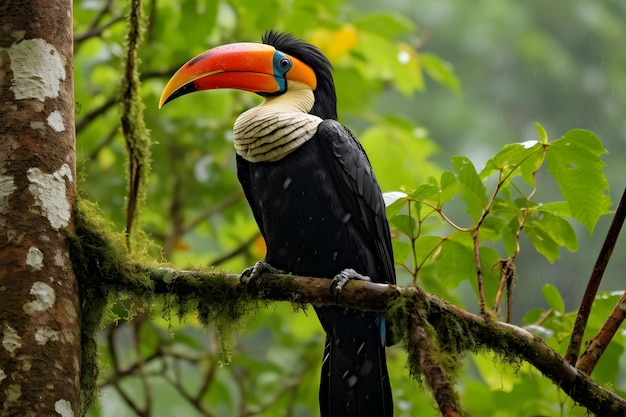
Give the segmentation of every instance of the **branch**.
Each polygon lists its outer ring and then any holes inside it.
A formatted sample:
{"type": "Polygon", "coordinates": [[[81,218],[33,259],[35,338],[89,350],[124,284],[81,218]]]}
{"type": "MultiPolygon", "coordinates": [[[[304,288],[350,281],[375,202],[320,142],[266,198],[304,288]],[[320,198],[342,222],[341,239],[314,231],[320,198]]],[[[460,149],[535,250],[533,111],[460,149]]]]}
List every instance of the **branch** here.
{"type": "MultiPolygon", "coordinates": [[[[365,311],[387,312],[391,322],[399,323],[412,313],[406,305],[416,306],[432,327],[438,329],[437,334],[440,348],[458,352],[491,350],[510,360],[525,360],[550,379],[575,401],[597,415],[608,416],[626,416],[626,400],[605,389],[574,368],[540,338],[519,327],[497,321],[489,320],[461,309],[433,295],[428,294],[415,287],[402,287],[366,282],[349,282],[338,298],[330,293],[328,279],[286,275],[266,274],[246,285],[241,283],[238,275],[212,271],[208,272],[181,270],[160,267],[152,268],[136,265],[135,271],[149,278],[155,295],[176,296],[185,299],[196,296],[217,298],[205,302],[221,304],[230,300],[218,299],[226,294],[232,298],[262,299],[272,301],[288,301],[301,304],[308,303],[319,306],[326,305],[338,305],[365,311]]],[[[146,290],[145,283],[137,283],[142,291],[146,290]]]]}
{"type": "MultiPolygon", "coordinates": [[[[266,274],[243,285],[238,275],[215,271],[199,271],[179,270],[152,262],[138,263],[139,254],[134,253],[132,258],[125,249],[122,235],[102,232],[110,226],[94,214],[95,206],[79,198],[75,207],[76,231],[68,231],[71,259],[81,283],[82,303],[97,303],[118,291],[129,293],[135,297],[149,299],[157,296],[164,297],[166,306],[175,306],[181,316],[194,309],[203,323],[211,323],[219,330],[232,332],[237,329],[239,317],[258,308],[262,301],[287,301],[300,305],[338,305],[359,310],[384,312],[393,326],[395,340],[407,341],[410,316],[419,313],[423,323],[438,331],[431,333],[442,353],[458,357],[465,352],[494,351],[505,360],[511,362],[523,360],[531,364],[575,401],[594,413],[605,417],[626,415],[626,400],[603,388],[573,367],[540,338],[519,327],[478,316],[453,305],[414,286],[403,287],[360,281],[350,281],[339,296],[330,294],[329,279],[286,275],[266,274]]],[[[95,337],[95,328],[86,330],[83,338],[87,343],[95,337]]],[[[95,312],[91,312],[86,318],[93,321],[95,312]]],[[[104,309],[98,309],[101,319],[104,309]]]]}
{"type": "Polygon", "coordinates": [[[570,364],[574,364],[577,360],[584,333],[591,309],[594,300],[605,270],[616,243],[623,224],[626,218],[626,189],[625,189],[618,206],[617,210],[607,233],[606,237],[595,264],[580,305],[565,358],[570,364]]]}
{"type": "Polygon", "coordinates": [[[460,417],[458,402],[458,396],[454,391],[450,380],[441,362],[439,353],[428,334],[425,324],[421,320],[419,314],[415,314],[411,319],[409,323],[409,339],[410,343],[408,346],[409,355],[416,359],[426,378],[435,398],[442,416],[447,417],[460,417]]]}
{"type": "Polygon", "coordinates": [[[127,200],[127,217],[126,222],[127,244],[130,250],[133,233],[133,226],[136,221],[137,211],[145,196],[146,179],[150,168],[150,137],[143,118],[144,105],[141,99],[140,88],[138,49],[142,42],[143,22],[143,6],[141,0],[132,0],[131,13],[129,19],[129,29],[126,40],[127,46],[121,90],[121,124],[126,143],[129,156],[129,192],[127,200]]]}
{"type": "Polygon", "coordinates": [[[617,303],[610,315],[598,333],[587,347],[580,359],[576,364],[576,368],[588,375],[592,372],[595,366],[626,317],[626,292],[624,292],[617,303]]]}

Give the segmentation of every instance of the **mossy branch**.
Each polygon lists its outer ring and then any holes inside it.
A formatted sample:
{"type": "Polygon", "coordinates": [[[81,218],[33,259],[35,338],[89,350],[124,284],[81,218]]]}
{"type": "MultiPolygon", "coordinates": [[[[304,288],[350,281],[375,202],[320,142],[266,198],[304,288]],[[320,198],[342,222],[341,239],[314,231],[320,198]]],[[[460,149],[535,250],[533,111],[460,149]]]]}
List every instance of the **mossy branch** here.
{"type": "Polygon", "coordinates": [[[138,51],[143,38],[143,8],[141,0],[131,0],[131,12],[129,18],[129,29],[126,41],[127,45],[121,89],[120,104],[121,124],[126,143],[129,156],[129,189],[127,205],[127,220],[126,224],[127,242],[128,247],[131,248],[133,225],[135,224],[139,207],[145,198],[146,183],[150,168],[151,152],[151,145],[150,136],[143,117],[144,105],[141,98],[140,89],[141,84],[138,68],[140,61],[138,57],[138,51]]]}
{"type": "Polygon", "coordinates": [[[79,200],[75,217],[77,221],[75,233],[68,233],[72,250],[72,259],[81,287],[83,310],[83,386],[86,405],[93,399],[97,374],[95,334],[115,297],[122,293],[138,299],[151,300],[156,297],[162,298],[169,309],[180,315],[195,311],[203,323],[214,326],[224,337],[241,325],[241,319],[269,301],[287,301],[299,305],[339,305],[358,310],[384,312],[393,325],[395,339],[406,346],[410,353],[412,374],[422,374],[442,400],[439,404],[452,409],[456,403],[455,395],[450,388],[455,369],[461,365],[459,359],[464,352],[494,351],[503,361],[515,363],[525,360],[550,379],[574,400],[595,414],[603,416],[626,416],[626,400],[603,388],[568,363],[540,338],[519,327],[472,314],[414,286],[403,287],[359,281],[349,282],[339,297],[330,293],[328,279],[302,276],[266,274],[247,284],[241,282],[239,275],[212,270],[182,270],[150,261],[141,262],[138,252],[129,257],[122,235],[108,232],[111,228],[97,213],[93,205],[79,200]],[[426,355],[419,355],[419,349],[426,349],[426,355]]]}

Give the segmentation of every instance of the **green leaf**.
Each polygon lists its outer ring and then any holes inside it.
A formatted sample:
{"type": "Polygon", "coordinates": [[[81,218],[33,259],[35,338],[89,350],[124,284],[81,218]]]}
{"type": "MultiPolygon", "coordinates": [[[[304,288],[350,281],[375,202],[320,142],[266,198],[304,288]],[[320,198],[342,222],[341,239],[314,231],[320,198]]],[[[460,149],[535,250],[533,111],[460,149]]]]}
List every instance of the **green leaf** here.
{"type": "Polygon", "coordinates": [[[577,238],[574,229],[568,221],[547,211],[539,210],[534,206],[526,220],[524,231],[537,251],[543,255],[551,262],[553,262],[560,257],[559,247],[563,247],[573,252],[578,248],[577,238]]]}
{"type": "Polygon", "coordinates": [[[454,196],[460,192],[461,188],[458,182],[456,175],[449,171],[444,171],[441,176],[441,192],[439,202],[439,207],[443,206],[446,203],[451,200],[454,196]]]}
{"type": "Polygon", "coordinates": [[[399,213],[402,208],[407,204],[407,194],[403,192],[397,191],[391,191],[383,194],[383,198],[385,203],[387,215],[389,219],[399,213]]]}
{"type": "Polygon", "coordinates": [[[542,289],[543,294],[550,308],[562,314],[564,313],[565,309],[565,305],[560,293],[556,287],[550,284],[545,284],[542,289]]]}
{"type": "Polygon", "coordinates": [[[425,182],[428,176],[439,176],[441,170],[428,159],[437,151],[437,145],[430,139],[425,136],[426,133],[424,129],[403,118],[390,116],[377,120],[377,124],[363,131],[359,136],[360,141],[367,153],[375,173],[379,174],[377,178],[382,191],[407,189],[411,190],[418,184],[425,182]]]}
{"type": "Polygon", "coordinates": [[[541,205],[541,209],[542,211],[551,213],[558,216],[565,217],[573,218],[569,205],[564,201],[558,201],[556,202],[546,203],[541,205]]]}
{"type": "Polygon", "coordinates": [[[532,210],[530,218],[544,229],[548,234],[558,245],[567,249],[572,252],[575,252],[578,248],[577,237],[575,231],[569,222],[561,217],[550,212],[545,211],[540,208],[537,210],[532,210]]]}
{"type": "Polygon", "coordinates": [[[417,233],[417,221],[412,217],[408,215],[402,214],[398,214],[390,219],[390,223],[392,227],[410,238],[416,237],[417,233]]]}
{"type": "MultiPolygon", "coordinates": [[[[464,281],[468,282],[477,294],[476,263],[473,246],[473,242],[469,233],[455,233],[445,240],[439,242],[439,246],[435,252],[428,267],[427,273],[443,287],[450,290],[456,288],[464,281]]],[[[497,266],[501,257],[494,249],[487,247],[480,247],[480,266],[483,276],[483,280],[485,287],[485,293],[488,299],[493,299],[497,290],[500,272],[497,266]]]]}
{"type": "Polygon", "coordinates": [[[448,239],[441,244],[441,249],[433,260],[437,276],[443,285],[449,288],[455,288],[463,281],[469,279],[475,281],[475,277],[476,265],[473,250],[469,242],[462,242],[469,234],[463,234],[458,236],[461,241],[454,239],[448,239]]]}
{"type": "Polygon", "coordinates": [[[388,39],[393,39],[401,35],[414,32],[416,29],[415,24],[408,18],[400,14],[387,12],[372,12],[364,16],[358,17],[351,22],[356,27],[360,30],[363,31],[373,32],[388,39]]]}
{"type": "Polygon", "coordinates": [[[440,193],[441,189],[438,185],[430,184],[422,184],[411,193],[411,198],[420,202],[425,202],[430,204],[434,206],[438,206],[439,204],[440,193]]]}
{"type": "Polygon", "coordinates": [[[413,93],[425,90],[425,84],[422,71],[421,72],[419,57],[413,46],[403,43],[396,44],[396,57],[393,68],[394,73],[393,82],[394,86],[402,93],[409,98],[413,93]]]}
{"type": "Polygon", "coordinates": [[[484,180],[496,172],[502,172],[501,177],[504,179],[508,177],[505,183],[509,181],[513,176],[521,175],[524,181],[529,184],[534,185],[534,181],[532,175],[540,166],[542,159],[542,144],[536,141],[526,141],[528,142],[511,144],[506,145],[489,160],[481,172],[480,177],[484,180]]]}
{"type": "Polygon", "coordinates": [[[527,223],[524,229],[525,234],[526,234],[536,250],[552,263],[561,256],[560,254],[558,246],[543,229],[535,224],[533,225],[527,223]]]}
{"type": "Polygon", "coordinates": [[[535,124],[535,128],[540,138],[541,142],[541,143],[545,144],[548,143],[548,136],[546,131],[542,125],[536,122],[535,124]]]}
{"type": "Polygon", "coordinates": [[[438,236],[426,236],[422,235],[416,240],[415,245],[415,252],[417,267],[423,266],[429,258],[439,253],[439,249],[444,239],[438,236]]]}
{"type": "Polygon", "coordinates": [[[461,197],[467,206],[467,211],[476,222],[480,217],[484,209],[488,203],[488,199],[486,189],[477,173],[473,163],[465,156],[455,156],[451,158],[451,162],[457,173],[458,181],[461,186],[461,197]]]}
{"type": "Polygon", "coordinates": [[[511,219],[503,230],[502,237],[502,241],[504,245],[507,255],[511,256],[516,253],[518,249],[518,245],[517,234],[519,227],[519,218],[516,216],[511,219]]]}
{"type": "Polygon", "coordinates": [[[461,89],[459,80],[454,72],[452,65],[438,56],[430,53],[423,53],[420,55],[421,65],[424,70],[432,79],[446,87],[455,93],[460,93],[461,89]]]}
{"type": "Polygon", "coordinates": [[[548,169],[555,179],[565,200],[569,206],[573,217],[588,229],[591,235],[598,220],[602,215],[607,214],[612,203],[608,194],[609,186],[602,169],[605,164],[599,157],[607,153],[598,138],[591,132],[584,130],[571,130],[561,138],[551,143],[547,150],[547,161],[548,169]]]}
{"type": "Polygon", "coordinates": [[[392,239],[392,246],[393,250],[394,260],[397,264],[404,265],[408,262],[408,258],[411,251],[411,245],[405,242],[396,239],[392,239]]]}
{"type": "Polygon", "coordinates": [[[481,242],[489,240],[496,242],[501,239],[506,239],[510,236],[514,241],[518,223],[516,220],[514,226],[509,225],[520,216],[521,210],[512,202],[498,198],[496,198],[489,214],[481,226],[480,233],[480,238],[481,242]]]}

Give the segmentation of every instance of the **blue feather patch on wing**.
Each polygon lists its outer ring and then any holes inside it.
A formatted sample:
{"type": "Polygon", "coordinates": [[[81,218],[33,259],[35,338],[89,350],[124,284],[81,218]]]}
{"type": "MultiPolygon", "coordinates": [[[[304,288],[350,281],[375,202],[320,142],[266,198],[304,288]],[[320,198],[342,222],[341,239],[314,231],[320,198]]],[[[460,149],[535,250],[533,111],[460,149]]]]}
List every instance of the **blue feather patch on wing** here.
{"type": "Polygon", "coordinates": [[[376,319],[376,323],[379,327],[380,333],[380,337],[382,345],[385,346],[386,344],[386,320],[384,316],[385,315],[379,314],[376,319]]]}

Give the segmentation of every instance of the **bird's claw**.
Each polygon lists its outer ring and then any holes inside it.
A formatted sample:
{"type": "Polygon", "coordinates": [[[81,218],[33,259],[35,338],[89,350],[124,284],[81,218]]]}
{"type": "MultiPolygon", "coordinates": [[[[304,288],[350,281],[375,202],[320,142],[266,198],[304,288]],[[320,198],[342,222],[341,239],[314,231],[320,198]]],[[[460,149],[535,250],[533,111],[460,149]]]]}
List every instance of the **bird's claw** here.
{"type": "Polygon", "coordinates": [[[251,267],[245,269],[242,273],[240,277],[240,282],[243,284],[247,284],[251,281],[259,278],[262,274],[266,273],[279,274],[283,274],[286,272],[273,267],[269,263],[262,261],[258,261],[251,267]]]}
{"type": "Polygon", "coordinates": [[[346,283],[351,280],[372,281],[369,277],[361,274],[350,268],[347,268],[343,270],[333,278],[331,283],[330,290],[331,294],[338,296],[340,295],[346,283]]]}

